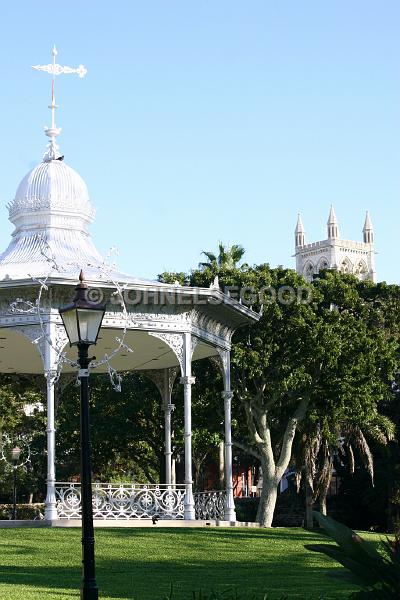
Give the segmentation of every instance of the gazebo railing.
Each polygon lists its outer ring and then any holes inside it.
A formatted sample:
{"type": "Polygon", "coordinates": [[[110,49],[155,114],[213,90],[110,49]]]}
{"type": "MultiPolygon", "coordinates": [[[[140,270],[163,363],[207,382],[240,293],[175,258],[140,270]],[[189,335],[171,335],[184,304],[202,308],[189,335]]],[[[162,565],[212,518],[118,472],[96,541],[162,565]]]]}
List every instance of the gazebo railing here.
{"type": "Polygon", "coordinates": [[[207,491],[205,492],[195,492],[194,495],[195,511],[196,519],[204,520],[211,519],[217,519],[224,520],[224,513],[226,497],[226,491],[207,491]]]}
{"type": "MultiPolygon", "coordinates": [[[[92,487],[93,501],[93,519],[147,519],[156,516],[160,519],[183,519],[185,486],[181,485],[170,486],[170,485],[94,483],[92,487]]],[[[80,483],[62,482],[56,482],[56,489],[57,511],[59,519],[81,519],[81,496],[80,483]]]]}
{"type": "MultiPolygon", "coordinates": [[[[113,520],[120,519],[147,519],[157,516],[160,520],[171,519],[184,519],[184,506],[185,488],[184,484],[177,484],[173,486],[165,484],[131,484],[93,483],[93,519],[113,520]]],[[[81,519],[81,496],[80,483],[64,482],[56,482],[56,491],[57,513],[59,519],[81,519]]],[[[225,491],[194,492],[195,511],[196,519],[224,519],[225,491]]]]}

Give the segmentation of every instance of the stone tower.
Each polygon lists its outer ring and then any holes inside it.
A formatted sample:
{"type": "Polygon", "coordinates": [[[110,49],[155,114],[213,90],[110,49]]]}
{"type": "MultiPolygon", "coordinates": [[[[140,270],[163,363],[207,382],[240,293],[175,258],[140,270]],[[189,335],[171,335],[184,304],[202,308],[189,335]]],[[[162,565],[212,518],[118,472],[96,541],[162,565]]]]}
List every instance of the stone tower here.
{"type": "Polygon", "coordinates": [[[309,280],[322,269],[335,269],[345,273],[353,274],[362,280],[370,280],[375,281],[374,238],[373,226],[367,210],[363,231],[363,242],[345,240],[341,239],[339,229],[338,221],[333,206],[331,206],[327,224],[327,239],[306,244],[305,239],[305,230],[299,213],[295,231],[295,246],[296,268],[297,272],[309,280]]]}

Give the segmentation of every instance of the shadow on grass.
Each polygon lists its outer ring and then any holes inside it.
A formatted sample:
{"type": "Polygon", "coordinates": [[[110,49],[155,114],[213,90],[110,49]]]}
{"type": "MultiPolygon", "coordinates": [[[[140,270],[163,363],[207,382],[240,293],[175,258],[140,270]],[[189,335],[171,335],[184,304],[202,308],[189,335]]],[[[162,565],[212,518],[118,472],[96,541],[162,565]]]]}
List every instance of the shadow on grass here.
{"type": "Polygon", "coordinates": [[[301,545],[304,541],[308,542],[311,540],[326,541],[326,536],[322,530],[316,530],[308,531],[302,528],[294,529],[289,532],[285,529],[272,528],[256,529],[251,528],[244,531],[242,529],[212,528],[157,528],[155,527],[151,529],[122,528],[112,529],[117,536],[126,538],[155,536],[170,535],[178,538],[203,539],[207,536],[211,539],[218,539],[225,538],[229,539],[232,543],[236,541],[254,541],[254,538],[266,540],[277,540],[297,542],[301,545]]]}
{"type": "Polygon", "coordinates": [[[0,555],[3,556],[7,554],[20,555],[27,555],[32,556],[33,553],[37,553],[37,549],[35,549],[30,546],[27,546],[18,544],[0,543],[0,555]]]}
{"type": "MultiPolygon", "coordinates": [[[[247,563],[241,564],[224,561],[215,562],[211,556],[209,561],[188,562],[143,560],[139,558],[129,560],[100,558],[97,563],[97,578],[101,598],[139,600],[162,600],[169,597],[171,582],[173,586],[173,600],[192,600],[194,591],[206,593],[215,590],[222,592],[233,588],[238,590],[238,595],[242,600],[255,598],[261,600],[267,592],[269,600],[274,600],[285,595],[289,598],[308,600],[320,598],[345,598],[354,588],[346,583],[334,583],[326,575],[327,569],[317,566],[311,567],[309,573],[305,573],[306,560],[298,560],[295,565],[283,560],[268,561],[265,565],[247,563]]],[[[0,567],[0,586],[6,584],[10,586],[10,592],[6,600],[23,599],[22,588],[29,588],[37,591],[37,598],[48,600],[62,596],[66,598],[78,598],[81,580],[79,568],[56,566],[14,566],[0,567]],[[18,586],[21,590],[18,594],[18,586]]]]}

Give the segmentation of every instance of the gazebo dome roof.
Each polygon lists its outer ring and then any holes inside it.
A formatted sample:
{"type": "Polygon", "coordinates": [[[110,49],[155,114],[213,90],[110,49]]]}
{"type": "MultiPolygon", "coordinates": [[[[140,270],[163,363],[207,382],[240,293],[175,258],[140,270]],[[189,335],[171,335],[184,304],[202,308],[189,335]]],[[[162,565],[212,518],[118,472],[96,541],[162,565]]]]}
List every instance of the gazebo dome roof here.
{"type": "Polygon", "coordinates": [[[62,161],[57,159],[42,162],[25,175],[18,187],[14,200],[8,204],[10,220],[17,226],[22,220],[26,223],[30,213],[55,213],[79,216],[87,222],[93,221],[95,211],[91,204],[86,184],[77,172],[72,169],[62,161]]]}
{"type": "Polygon", "coordinates": [[[93,243],[88,228],[94,218],[95,212],[90,200],[86,184],[78,173],[64,163],[58,152],[52,154],[48,151],[45,155],[42,162],[25,175],[17,189],[15,197],[8,205],[9,219],[15,227],[9,247],[0,255],[0,279],[25,279],[31,276],[45,276],[51,269],[50,264],[61,269],[67,275],[68,271],[77,272],[77,262],[88,271],[87,265],[97,266],[102,264],[103,260],[93,243]]]}

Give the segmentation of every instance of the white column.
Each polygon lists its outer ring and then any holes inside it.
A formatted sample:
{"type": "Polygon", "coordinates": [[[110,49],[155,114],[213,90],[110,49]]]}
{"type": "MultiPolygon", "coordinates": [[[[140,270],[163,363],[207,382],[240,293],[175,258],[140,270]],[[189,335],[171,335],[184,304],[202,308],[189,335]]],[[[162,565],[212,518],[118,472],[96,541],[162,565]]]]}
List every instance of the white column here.
{"type": "Polygon", "coordinates": [[[45,372],[47,393],[47,479],[47,490],[45,504],[45,520],[57,520],[55,484],[56,479],[55,472],[55,392],[54,385],[55,373],[51,371],[45,372]]]}
{"type": "Polygon", "coordinates": [[[232,460],[232,444],[231,421],[231,402],[233,394],[231,390],[230,371],[230,352],[226,351],[223,362],[224,382],[225,389],[222,393],[222,397],[224,401],[224,414],[225,436],[225,473],[226,499],[224,515],[224,519],[228,521],[236,521],[236,517],[233,493],[232,460]]]}
{"type": "MultiPolygon", "coordinates": [[[[57,361],[57,353],[53,347],[46,343],[44,353],[44,361],[46,382],[47,398],[47,490],[45,504],[45,520],[57,520],[55,481],[56,483],[55,462],[55,385],[57,361]]],[[[46,323],[46,330],[47,336],[55,342],[55,325],[51,323],[46,323]]]]}
{"type": "Polygon", "coordinates": [[[174,457],[172,457],[171,462],[171,485],[174,490],[176,487],[176,461],[174,457]]]}
{"type": "Polygon", "coordinates": [[[165,426],[165,482],[168,486],[172,484],[172,446],[171,442],[172,428],[171,421],[172,411],[174,410],[174,406],[171,402],[171,390],[169,378],[169,369],[164,369],[164,391],[163,398],[164,404],[165,426]]]}
{"type": "Polygon", "coordinates": [[[185,482],[184,520],[195,520],[195,513],[193,493],[192,462],[192,434],[191,411],[191,386],[195,383],[195,379],[191,374],[191,357],[192,353],[191,346],[191,333],[184,333],[184,353],[183,376],[180,381],[184,387],[184,441],[185,463],[185,482]]]}
{"type": "Polygon", "coordinates": [[[225,470],[226,492],[226,500],[224,518],[228,521],[236,521],[236,517],[233,493],[232,468],[232,448],[231,425],[231,401],[233,394],[231,391],[225,391],[221,393],[224,400],[225,428],[225,470]]]}

